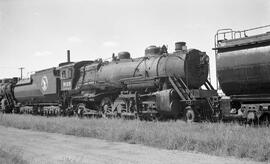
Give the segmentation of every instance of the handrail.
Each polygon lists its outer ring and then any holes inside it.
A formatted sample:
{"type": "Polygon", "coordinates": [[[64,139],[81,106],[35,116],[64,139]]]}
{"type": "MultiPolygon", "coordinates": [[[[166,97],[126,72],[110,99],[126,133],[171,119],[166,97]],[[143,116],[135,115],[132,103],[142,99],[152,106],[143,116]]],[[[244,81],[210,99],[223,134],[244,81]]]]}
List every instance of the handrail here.
{"type": "Polygon", "coordinates": [[[222,36],[224,37],[222,37],[223,39],[221,40],[233,39],[241,38],[243,37],[247,37],[247,32],[256,30],[261,29],[269,28],[270,26],[270,25],[264,25],[266,26],[261,26],[253,28],[243,30],[239,30],[237,31],[233,30],[230,28],[221,29],[217,30],[216,34],[215,35],[215,48],[217,47],[218,43],[220,40],[219,38],[222,36]],[[229,38],[225,37],[228,35],[229,35],[229,38]]]}
{"type": "Polygon", "coordinates": [[[194,96],[189,89],[185,83],[181,78],[177,78],[177,77],[173,75],[174,76],[169,76],[169,80],[173,87],[181,98],[183,100],[194,100],[195,98],[194,96]]]}
{"type": "Polygon", "coordinates": [[[264,25],[266,26],[261,26],[257,27],[244,30],[242,31],[251,31],[264,28],[270,27],[270,25],[264,25]]]}

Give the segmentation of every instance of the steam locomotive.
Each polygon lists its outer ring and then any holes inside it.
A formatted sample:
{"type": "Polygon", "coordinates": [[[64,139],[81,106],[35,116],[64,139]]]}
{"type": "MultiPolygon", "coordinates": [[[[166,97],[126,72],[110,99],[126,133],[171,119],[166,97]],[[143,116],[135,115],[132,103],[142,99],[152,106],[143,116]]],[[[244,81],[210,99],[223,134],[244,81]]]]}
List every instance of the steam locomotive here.
{"type": "Polygon", "coordinates": [[[224,29],[218,30],[215,36],[215,47],[217,70],[217,78],[221,89],[225,95],[219,96],[208,80],[209,59],[205,52],[195,49],[187,49],[185,42],[175,42],[175,51],[168,54],[166,46],[150,46],[145,49],[145,56],[138,58],[131,58],[130,52],[120,52],[117,57],[113,54],[111,62],[102,60],[71,62],[69,50],[67,62],[60,63],[59,66],[35,72],[29,79],[23,79],[13,78],[0,80],[0,107],[3,112],[26,113],[45,115],[70,115],[108,117],[144,118],[148,119],[177,118],[184,119],[190,122],[202,120],[238,120],[249,122],[265,123],[269,125],[270,115],[270,63],[270,36],[269,32],[255,35],[247,36],[248,32],[270,26],[266,26],[240,31],[234,31],[230,29],[224,29]]]}
{"type": "Polygon", "coordinates": [[[70,115],[75,114],[83,116],[143,118],[149,119],[176,118],[184,119],[188,121],[211,120],[215,118],[218,114],[218,104],[217,93],[207,79],[208,77],[209,58],[206,53],[196,49],[187,49],[185,42],[177,42],[175,45],[175,51],[168,54],[166,46],[150,46],[145,49],[145,56],[138,58],[131,58],[130,52],[120,52],[117,57],[113,54],[111,61],[103,61],[100,59],[93,61],[88,61],[70,62],[70,52],[68,51],[68,60],[64,63],[60,63],[58,67],[54,67],[36,72],[28,79],[10,79],[1,83],[0,88],[1,110],[5,112],[26,113],[45,115],[70,115]]]}

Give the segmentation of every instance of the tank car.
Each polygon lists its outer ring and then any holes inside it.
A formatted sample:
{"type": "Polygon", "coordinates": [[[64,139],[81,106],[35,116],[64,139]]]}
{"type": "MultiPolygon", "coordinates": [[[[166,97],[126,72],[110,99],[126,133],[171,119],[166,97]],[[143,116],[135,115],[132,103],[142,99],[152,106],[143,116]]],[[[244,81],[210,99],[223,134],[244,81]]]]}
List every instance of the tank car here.
{"type": "Polygon", "coordinates": [[[249,121],[265,121],[270,119],[270,88],[269,84],[270,80],[270,32],[249,36],[246,34],[261,27],[257,28],[240,31],[224,30],[219,31],[216,35],[216,48],[215,46],[216,53],[217,73],[220,86],[223,92],[231,98],[222,100],[221,106],[223,109],[224,116],[232,116],[249,121]]]}

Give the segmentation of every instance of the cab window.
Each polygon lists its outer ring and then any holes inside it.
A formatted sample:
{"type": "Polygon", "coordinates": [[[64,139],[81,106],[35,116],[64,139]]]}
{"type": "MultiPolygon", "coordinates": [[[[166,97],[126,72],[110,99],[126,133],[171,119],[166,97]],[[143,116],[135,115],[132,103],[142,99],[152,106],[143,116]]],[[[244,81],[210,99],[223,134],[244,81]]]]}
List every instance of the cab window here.
{"type": "Polygon", "coordinates": [[[72,78],[72,70],[70,67],[69,69],[65,69],[61,71],[61,79],[68,79],[72,78]]]}
{"type": "Polygon", "coordinates": [[[61,79],[66,79],[67,78],[66,74],[66,70],[63,70],[61,74],[61,79]]]}
{"type": "Polygon", "coordinates": [[[73,69],[69,68],[67,74],[67,78],[72,78],[72,70],[73,69]]]}

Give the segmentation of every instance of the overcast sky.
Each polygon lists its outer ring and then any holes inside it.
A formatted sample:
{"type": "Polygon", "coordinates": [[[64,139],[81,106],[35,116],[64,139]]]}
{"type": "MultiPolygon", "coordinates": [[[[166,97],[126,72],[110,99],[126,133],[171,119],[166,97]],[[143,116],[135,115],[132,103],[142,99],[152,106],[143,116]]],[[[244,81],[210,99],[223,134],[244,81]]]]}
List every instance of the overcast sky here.
{"type": "MultiPolygon", "coordinates": [[[[239,30],[270,24],[270,0],[264,0],[174,0],[68,0],[0,0],[0,78],[16,76],[20,75],[19,67],[25,67],[24,74],[26,78],[30,72],[56,66],[61,62],[66,61],[66,50],[71,49],[71,59],[75,61],[101,58],[105,59],[111,57],[113,52],[125,51],[129,51],[132,57],[139,57],[144,55],[144,49],[150,45],[168,45],[169,51],[173,51],[174,47],[174,42],[181,41],[187,42],[188,48],[196,48],[206,52],[210,56],[211,64],[211,68],[214,64],[214,51],[210,50],[214,47],[214,35],[217,30],[221,28],[231,28],[239,30]]],[[[212,69],[212,78],[216,70],[212,69]]]]}

